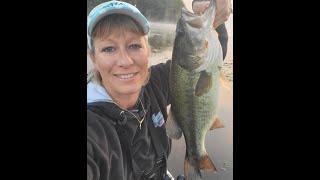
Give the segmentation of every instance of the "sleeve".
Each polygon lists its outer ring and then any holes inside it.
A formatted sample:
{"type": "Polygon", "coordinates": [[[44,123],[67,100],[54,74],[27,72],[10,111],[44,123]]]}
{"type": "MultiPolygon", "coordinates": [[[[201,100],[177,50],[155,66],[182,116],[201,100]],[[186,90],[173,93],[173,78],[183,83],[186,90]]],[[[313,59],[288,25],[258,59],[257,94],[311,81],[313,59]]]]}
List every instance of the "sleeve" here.
{"type": "Polygon", "coordinates": [[[118,138],[117,134],[113,126],[109,123],[100,123],[104,120],[102,118],[89,110],[87,110],[87,180],[109,180],[118,179],[120,180],[125,179],[124,177],[123,160],[120,142],[118,138]]]}
{"type": "Polygon", "coordinates": [[[87,142],[87,180],[96,180],[100,179],[99,176],[100,178],[100,173],[99,168],[97,164],[93,159],[92,156],[92,152],[89,152],[88,149],[92,149],[91,145],[87,142]]]}
{"type": "Polygon", "coordinates": [[[150,79],[153,86],[160,90],[162,93],[165,100],[166,98],[166,105],[167,105],[171,104],[169,86],[169,77],[171,62],[171,60],[169,60],[164,63],[162,63],[155,65],[151,67],[151,75],[150,79]]]}

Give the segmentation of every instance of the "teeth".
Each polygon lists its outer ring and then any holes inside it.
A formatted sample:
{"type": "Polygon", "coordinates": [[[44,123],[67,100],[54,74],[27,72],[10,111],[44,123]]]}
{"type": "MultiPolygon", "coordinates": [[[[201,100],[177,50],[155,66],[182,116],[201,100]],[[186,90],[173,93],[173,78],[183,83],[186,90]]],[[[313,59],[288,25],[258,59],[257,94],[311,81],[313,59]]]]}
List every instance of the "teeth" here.
{"type": "Polygon", "coordinates": [[[134,73],[130,73],[132,74],[125,74],[117,75],[117,77],[119,77],[121,79],[128,79],[134,76],[134,73]]]}

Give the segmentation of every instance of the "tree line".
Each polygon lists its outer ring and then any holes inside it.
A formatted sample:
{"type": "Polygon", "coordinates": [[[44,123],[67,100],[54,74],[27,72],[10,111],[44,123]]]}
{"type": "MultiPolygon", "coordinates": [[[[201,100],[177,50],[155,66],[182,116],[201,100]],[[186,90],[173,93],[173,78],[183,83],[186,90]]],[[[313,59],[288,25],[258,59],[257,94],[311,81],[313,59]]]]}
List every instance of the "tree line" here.
{"type": "MultiPolygon", "coordinates": [[[[159,21],[176,22],[180,16],[182,6],[183,6],[182,0],[122,0],[124,1],[132,4],[136,6],[141,12],[143,14],[146,16],[148,20],[155,21],[159,21]]],[[[97,5],[103,2],[105,2],[108,0],[87,0],[87,14],[97,5]]]]}

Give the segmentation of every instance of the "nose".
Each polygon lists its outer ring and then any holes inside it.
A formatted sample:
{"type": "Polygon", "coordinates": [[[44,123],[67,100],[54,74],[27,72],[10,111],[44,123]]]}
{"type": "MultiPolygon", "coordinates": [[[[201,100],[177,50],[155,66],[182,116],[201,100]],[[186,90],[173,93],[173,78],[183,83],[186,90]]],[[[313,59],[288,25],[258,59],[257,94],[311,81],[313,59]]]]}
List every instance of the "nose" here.
{"type": "Polygon", "coordinates": [[[125,67],[132,65],[134,62],[133,60],[128,53],[126,49],[123,49],[119,51],[119,58],[117,62],[118,66],[125,67]]]}

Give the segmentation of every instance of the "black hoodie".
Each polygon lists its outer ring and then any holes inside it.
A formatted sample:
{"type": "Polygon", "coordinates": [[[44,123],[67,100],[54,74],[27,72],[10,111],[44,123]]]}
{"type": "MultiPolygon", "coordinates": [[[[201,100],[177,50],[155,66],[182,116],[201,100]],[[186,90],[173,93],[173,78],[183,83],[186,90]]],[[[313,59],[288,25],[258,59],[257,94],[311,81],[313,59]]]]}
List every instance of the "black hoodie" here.
{"type": "Polygon", "coordinates": [[[167,137],[164,124],[167,118],[167,107],[170,103],[169,94],[169,79],[170,61],[151,67],[151,74],[150,79],[147,85],[143,87],[139,97],[141,100],[142,104],[138,101],[135,107],[137,112],[124,110],[118,107],[114,102],[107,100],[102,100],[98,98],[94,101],[88,102],[87,107],[87,180],[122,180],[161,179],[166,171],[166,162],[170,152],[171,146],[171,140],[167,137]],[[138,122],[132,113],[141,118],[145,115],[145,119],[140,128],[138,122]],[[144,107],[146,113],[144,113],[142,106],[144,107]]]}

